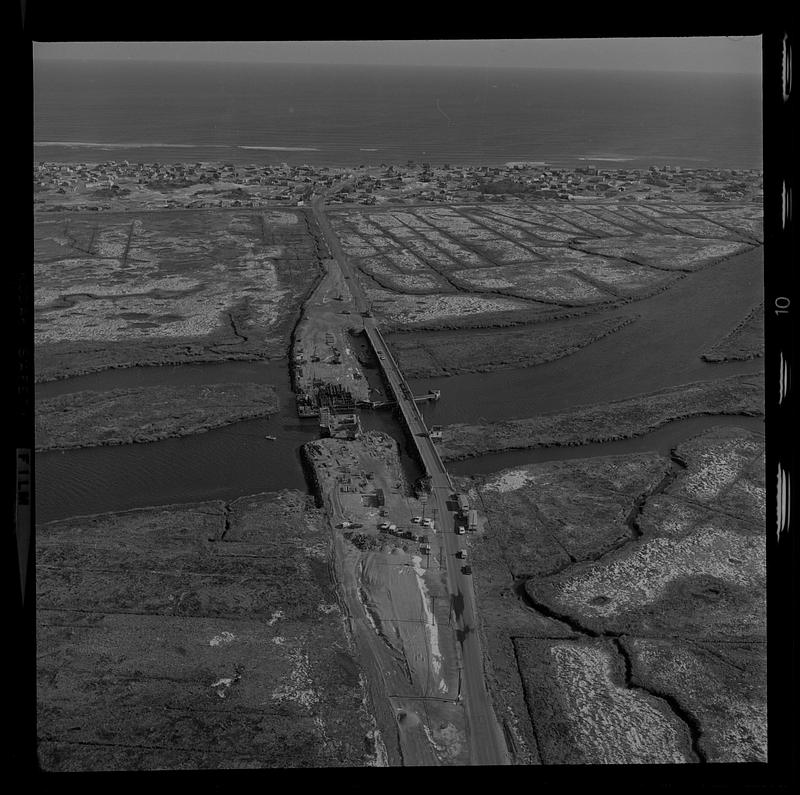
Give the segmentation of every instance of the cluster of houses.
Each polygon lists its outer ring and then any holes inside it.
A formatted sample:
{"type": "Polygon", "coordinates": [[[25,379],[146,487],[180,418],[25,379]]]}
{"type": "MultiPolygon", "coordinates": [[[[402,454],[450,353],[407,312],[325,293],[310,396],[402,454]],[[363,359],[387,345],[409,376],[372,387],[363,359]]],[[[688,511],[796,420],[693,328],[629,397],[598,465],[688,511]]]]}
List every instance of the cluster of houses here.
{"type": "Polygon", "coordinates": [[[266,187],[273,189],[268,198],[283,202],[305,203],[315,190],[319,191],[331,186],[340,174],[326,167],[314,168],[309,166],[271,165],[238,165],[231,163],[178,163],[174,164],[132,163],[125,161],[111,161],[97,164],[40,162],[34,165],[34,189],[49,190],[62,194],[77,191],[141,186],[155,189],[189,187],[196,185],[214,185],[218,183],[240,186],[266,187]]]}
{"type": "MultiPolygon", "coordinates": [[[[298,205],[306,204],[315,193],[322,193],[342,181],[341,187],[327,198],[330,203],[356,203],[370,205],[382,202],[401,202],[504,201],[510,196],[538,199],[572,200],[601,197],[632,201],[655,198],[665,193],[699,193],[702,199],[710,201],[763,201],[761,171],[702,168],[685,169],[668,165],[646,169],[609,169],[586,165],[572,169],[551,167],[541,163],[510,163],[503,166],[478,166],[456,167],[409,161],[404,165],[359,166],[351,168],[302,165],[241,165],[230,163],[203,163],[149,164],[112,161],[98,164],[37,163],[34,167],[35,190],[53,190],[59,193],[88,189],[117,189],[139,185],[152,188],[188,187],[201,184],[270,188],[269,193],[258,198],[298,205]]],[[[250,194],[244,195],[233,204],[247,204],[250,194]]]]}
{"type": "Polygon", "coordinates": [[[451,167],[447,164],[439,166],[409,161],[405,166],[382,165],[379,174],[356,173],[350,182],[328,200],[332,203],[375,204],[379,202],[400,202],[505,201],[509,195],[537,199],[571,200],[602,197],[632,201],[655,198],[666,192],[701,193],[703,199],[717,201],[762,201],[762,175],[760,171],[699,168],[686,170],[678,166],[652,167],[648,169],[611,169],[588,166],[571,169],[549,167],[544,164],[513,163],[502,166],[451,167]]]}

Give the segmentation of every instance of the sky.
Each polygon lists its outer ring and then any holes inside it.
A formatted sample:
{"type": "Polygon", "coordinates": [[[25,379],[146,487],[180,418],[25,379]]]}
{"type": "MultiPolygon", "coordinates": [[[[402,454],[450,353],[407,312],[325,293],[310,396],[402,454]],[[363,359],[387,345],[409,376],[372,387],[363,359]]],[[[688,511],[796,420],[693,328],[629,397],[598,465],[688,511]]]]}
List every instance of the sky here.
{"type": "Polygon", "coordinates": [[[761,39],[757,36],[731,37],[662,37],[640,38],[372,41],[184,42],[34,42],[34,57],[44,59],[89,59],[179,61],[222,61],[284,63],[501,67],[651,71],[761,74],[761,39]]]}

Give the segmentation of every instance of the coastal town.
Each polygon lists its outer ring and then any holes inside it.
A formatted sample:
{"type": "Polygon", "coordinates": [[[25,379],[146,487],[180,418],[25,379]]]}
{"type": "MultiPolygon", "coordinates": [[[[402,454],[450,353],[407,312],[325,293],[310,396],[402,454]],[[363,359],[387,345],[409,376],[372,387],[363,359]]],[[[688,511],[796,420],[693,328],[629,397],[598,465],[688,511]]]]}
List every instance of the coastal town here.
{"type": "Polygon", "coordinates": [[[41,210],[109,210],[124,198],[129,206],[138,199],[144,208],[168,208],[259,207],[277,203],[304,206],[316,195],[330,191],[327,203],[371,205],[412,203],[499,202],[518,200],[595,201],[599,199],[633,202],[688,200],[707,202],[763,203],[763,179],[760,171],[749,169],[689,168],[669,165],[630,169],[593,164],[571,168],[554,168],[544,163],[510,162],[500,166],[461,166],[409,161],[404,165],[359,165],[352,168],[287,164],[249,165],[210,162],[163,164],[108,161],[103,163],[37,163],[33,169],[34,205],[41,210]],[[344,183],[331,192],[330,188],[338,183],[344,183]]]}

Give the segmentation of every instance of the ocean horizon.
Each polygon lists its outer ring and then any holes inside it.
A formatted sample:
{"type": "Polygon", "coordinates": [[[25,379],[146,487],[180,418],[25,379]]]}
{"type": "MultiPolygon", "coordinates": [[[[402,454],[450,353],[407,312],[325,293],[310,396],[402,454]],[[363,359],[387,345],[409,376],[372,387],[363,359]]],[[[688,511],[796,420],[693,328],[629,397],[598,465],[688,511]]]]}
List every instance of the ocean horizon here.
{"type": "Polygon", "coordinates": [[[95,162],[124,159],[135,162],[184,162],[215,161],[262,164],[281,163],[340,166],[396,164],[411,160],[454,165],[498,165],[514,161],[539,162],[558,167],[595,164],[631,168],[670,164],[688,168],[762,168],[761,85],[759,76],[645,72],[615,72],[498,68],[321,66],[276,64],[71,61],[36,60],[34,64],[34,161],[95,162]]]}

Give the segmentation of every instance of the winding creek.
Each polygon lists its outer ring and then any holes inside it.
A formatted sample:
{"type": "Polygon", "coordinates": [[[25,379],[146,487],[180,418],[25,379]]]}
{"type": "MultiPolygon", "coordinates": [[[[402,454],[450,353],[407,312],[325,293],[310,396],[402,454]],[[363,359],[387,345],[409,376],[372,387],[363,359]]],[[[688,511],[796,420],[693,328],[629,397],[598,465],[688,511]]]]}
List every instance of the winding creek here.
{"type": "MultiPolygon", "coordinates": [[[[141,444],[41,453],[35,455],[36,521],[156,505],[216,499],[232,500],[242,495],[288,488],[307,490],[299,455],[300,445],[318,437],[317,421],[297,419],[286,359],[263,362],[234,362],[109,370],[36,386],[36,397],[48,397],[85,389],[105,390],[135,386],[197,384],[246,380],[275,386],[282,406],[274,417],[237,423],[198,435],[141,444]]],[[[415,392],[442,389],[442,401],[423,405],[427,422],[441,424],[522,417],[584,404],[608,401],[677,384],[763,370],[762,360],[709,365],[698,357],[738,322],[762,297],[763,268],[760,248],[685,277],[668,292],[625,306],[622,311],[640,316],[634,323],[568,357],[532,368],[409,381],[415,392]]],[[[732,424],[763,431],[762,419],[712,416],[676,421],[642,437],[580,447],[550,448],[495,454],[447,464],[454,474],[476,474],[538,461],[653,450],[667,454],[680,440],[716,424],[732,424]]],[[[362,412],[363,427],[383,429],[405,443],[403,432],[390,412],[362,412]]],[[[412,480],[421,473],[407,452],[403,461],[412,480]]],[[[378,384],[374,371],[366,372],[371,384],[378,384]]]]}

